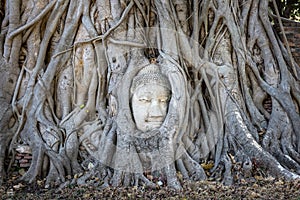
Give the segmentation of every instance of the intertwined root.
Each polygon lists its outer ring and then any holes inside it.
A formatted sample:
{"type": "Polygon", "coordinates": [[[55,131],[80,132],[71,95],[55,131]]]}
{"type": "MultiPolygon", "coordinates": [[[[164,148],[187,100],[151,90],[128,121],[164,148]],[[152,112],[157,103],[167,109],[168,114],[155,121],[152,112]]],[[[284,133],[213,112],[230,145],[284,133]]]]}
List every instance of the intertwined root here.
{"type": "MultiPolygon", "coordinates": [[[[140,67],[151,62],[159,62],[171,83],[173,97],[170,104],[165,133],[169,133],[176,141],[173,145],[175,150],[165,151],[174,163],[165,166],[161,173],[166,177],[166,185],[176,189],[181,189],[176,173],[179,171],[185,179],[203,180],[212,176],[230,185],[234,180],[232,170],[239,162],[245,177],[252,173],[253,159],[258,166],[267,167],[272,174],[291,179],[299,178],[300,168],[300,153],[299,81],[300,71],[298,66],[291,65],[292,61],[284,46],[273,31],[269,18],[268,1],[249,0],[232,2],[217,0],[188,1],[184,0],[170,1],[100,1],[77,1],[73,0],[59,1],[38,1],[33,8],[30,1],[12,1],[7,2],[0,36],[1,68],[1,78],[0,141],[0,185],[5,175],[4,160],[6,149],[14,150],[14,145],[19,142],[28,144],[32,149],[34,159],[23,179],[32,183],[42,176],[47,177],[47,186],[52,182],[64,182],[66,176],[80,173],[82,169],[79,163],[78,151],[81,141],[89,140],[92,148],[88,151],[101,162],[101,167],[78,180],[78,184],[85,183],[91,176],[96,176],[104,182],[103,187],[111,184],[115,186],[145,184],[152,188],[157,186],[145,175],[143,170],[129,173],[125,170],[111,169],[112,160],[117,156],[116,146],[125,141],[118,140],[119,129],[126,134],[133,134],[134,128],[131,112],[129,90],[132,78],[138,71],[140,67]],[[199,163],[209,161],[215,164],[211,171],[205,171],[199,163]],[[266,110],[262,105],[267,99],[271,101],[272,107],[266,110]],[[181,155],[176,156],[176,148],[182,144],[184,147],[181,155]],[[156,50],[145,57],[144,52],[149,49],[156,50]],[[14,118],[15,125],[11,125],[11,118],[14,118]],[[11,148],[8,144],[12,137],[11,148]],[[5,95],[5,102],[1,102],[5,95]]],[[[129,164],[138,165],[138,161],[129,164]]]]}

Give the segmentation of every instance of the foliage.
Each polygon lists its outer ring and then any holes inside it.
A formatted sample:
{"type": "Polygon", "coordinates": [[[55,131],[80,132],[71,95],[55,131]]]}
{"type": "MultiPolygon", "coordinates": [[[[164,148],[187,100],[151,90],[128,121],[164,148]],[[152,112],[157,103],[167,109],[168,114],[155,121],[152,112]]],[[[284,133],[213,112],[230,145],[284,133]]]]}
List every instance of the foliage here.
{"type": "Polygon", "coordinates": [[[77,199],[168,199],[172,200],[177,199],[185,200],[192,199],[201,199],[205,200],[210,199],[285,199],[296,200],[300,198],[300,184],[299,180],[290,182],[281,180],[276,180],[272,178],[265,178],[265,179],[246,181],[245,180],[241,183],[230,186],[225,186],[217,182],[201,181],[203,182],[187,182],[183,183],[183,191],[176,191],[165,188],[150,189],[142,186],[138,187],[127,187],[113,188],[111,187],[100,190],[94,187],[82,186],[72,186],[61,189],[57,189],[53,188],[45,189],[39,186],[33,184],[29,185],[15,184],[17,183],[10,182],[7,187],[0,187],[0,195],[2,199],[26,199],[30,200],[49,199],[70,199],[68,200],[77,199]]]}
{"type": "MultiPolygon", "coordinates": [[[[286,18],[295,20],[300,21],[300,1],[298,0],[276,0],[276,1],[280,15],[281,16],[286,18]]],[[[271,0],[270,2],[270,6],[274,14],[275,12],[276,14],[274,6],[271,0]]]]}

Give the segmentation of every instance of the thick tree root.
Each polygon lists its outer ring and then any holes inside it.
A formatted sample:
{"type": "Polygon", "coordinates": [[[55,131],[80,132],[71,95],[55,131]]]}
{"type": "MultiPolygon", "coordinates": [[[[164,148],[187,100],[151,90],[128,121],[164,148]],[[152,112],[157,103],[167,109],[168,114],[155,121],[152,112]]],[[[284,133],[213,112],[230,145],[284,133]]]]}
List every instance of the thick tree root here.
{"type": "Polygon", "coordinates": [[[84,185],[88,184],[102,187],[135,186],[142,185],[153,188],[159,187],[157,173],[163,185],[178,190],[182,189],[177,172],[182,174],[183,179],[196,181],[210,179],[221,181],[226,185],[233,184],[239,178],[250,178],[254,167],[267,168],[272,175],[292,179],[300,178],[300,120],[299,113],[300,103],[299,66],[293,64],[290,52],[274,33],[269,18],[268,1],[251,0],[247,1],[235,1],[209,0],[195,1],[179,0],[173,1],[157,0],[153,1],[79,0],[35,1],[35,8],[30,8],[32,1],[6,1],[6,7],[2,8],[0,42],[0,71],[4,78],[0,85],[0,186],[5,178],[6,172],[4,161],[11,138],[14,133],[10,150],[21,140],[32,148],[32,164],[22,179],[30,183],[46,177],[46,187],[63,183],[61,187],[71,184],[84,185]],[[138,132],[132,115],[131,92],[132,79],[148,63],[157,64],[170,83],[172,96],[169,102],[166,118],[159,130],[153,130],[157,135],[156,140],[134,138],[138,132]],[[82,157],[78,156],[80,142],[86,143],[87,151],[100,162],[92,168],[86,168],[87,173],[82,173],[82,157]],[[211,171],[205,171],[199,163],[213,160],[215,165],[211,171]],[[263,102],[271,96],[272,109],[264,109],[263,102]],[[159,156],[149,150],[159,150],[159,156]],[[154,160],[152,167],[147,165],[154,160]],[[184,147],[178,147],[182,142],[184,147]]]}

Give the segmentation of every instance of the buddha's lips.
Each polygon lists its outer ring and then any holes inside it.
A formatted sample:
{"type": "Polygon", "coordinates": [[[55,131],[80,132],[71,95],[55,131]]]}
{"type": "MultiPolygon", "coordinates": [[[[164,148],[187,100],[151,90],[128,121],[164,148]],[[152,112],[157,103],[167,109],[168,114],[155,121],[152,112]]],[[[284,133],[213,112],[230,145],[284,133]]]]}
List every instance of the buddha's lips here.
{"type": "Polygon", "coordinates": [[[145,121],[145,122],[150,123],[162,123],[163,121],[163,119],[161,118],[147,118],[145,121]]]}

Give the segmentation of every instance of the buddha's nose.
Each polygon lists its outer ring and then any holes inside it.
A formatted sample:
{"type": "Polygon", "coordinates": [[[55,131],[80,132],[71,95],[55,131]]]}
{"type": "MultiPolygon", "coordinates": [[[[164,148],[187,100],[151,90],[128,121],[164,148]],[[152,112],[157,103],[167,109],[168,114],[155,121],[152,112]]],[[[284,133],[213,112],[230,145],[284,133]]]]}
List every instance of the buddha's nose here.
{"type": "Polygon", "coordinates": [[[152,100],[149,108],[149,117],[158,118],[163,117],[163,112],[159,104],[158,100],[152,100]]]}

